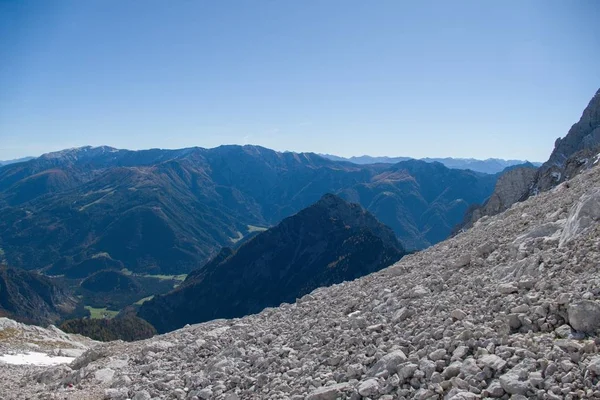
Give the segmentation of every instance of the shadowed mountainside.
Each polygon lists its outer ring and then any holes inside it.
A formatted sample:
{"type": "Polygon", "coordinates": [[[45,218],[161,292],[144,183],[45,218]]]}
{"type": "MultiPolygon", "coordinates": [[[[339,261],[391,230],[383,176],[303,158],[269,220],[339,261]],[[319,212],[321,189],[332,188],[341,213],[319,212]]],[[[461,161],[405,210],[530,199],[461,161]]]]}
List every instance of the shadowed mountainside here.
{"type": "Polygon", "coordinates": [[[402,257],[405,252],[392,231],[358,205],[348,203],[335,195],[327,194],[315,204],[284,220],[276,226],[259,234],[236,250],[225,249],[209,263],[190,274],[182,285],[169,294],[155,297],[141,306],[138,315],[151,323],[160,332],[170,331],[186,324],[221,318],[241,317],[284,302],[291,302],[316,288],[355,279],[388,266],[402,257]]]}
{"type": "Polygon", "coordinates": [[[20,321],[44,325],[55,323],[75,308],[77,302],[68,291],[57,285],[49,278],[34,272],[4,266],[0,264],[0,314],[20,321]]]}

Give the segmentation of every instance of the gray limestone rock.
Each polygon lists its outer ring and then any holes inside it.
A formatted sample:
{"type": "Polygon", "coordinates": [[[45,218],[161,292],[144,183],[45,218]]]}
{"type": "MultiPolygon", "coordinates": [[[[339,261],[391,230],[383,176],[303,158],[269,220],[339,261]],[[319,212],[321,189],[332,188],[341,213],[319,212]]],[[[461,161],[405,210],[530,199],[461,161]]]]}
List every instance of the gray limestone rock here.
{"type": "Polygon", "coordinates": [[[348,383],[341,383],[333,385],[319,388],[313,391],[306,396],[306,400],[335,400],[339,398],[342,394],[350,390],[353,387],[348,383]]]}
{"type": "Polygon", "coordinates": [[[397,350],[384,356],[376,362],[373,366],[368,372],[368,376],[376,376],[383,371],[386,371],[392,374],[396,371],[398,365],[406,361],[407,359],[406,355],[400,350],[397,350]]]}
{"type": "Polygon", "coordinates": [[[597,191],[589,195],[584,196],[572,210],[567,220],[567,222],[560,238],[559,247],[562,247],[567,243],[572,240],[580,233],[587,228],[600,221],[600,191],[597,191]]]}
{"type": "Polygon", "coordinates": [[[596,331],[600,325],[600,304],[594,301],[588,300],[582,300],[582,301],[569,305],[568,310],[568,315],[569,323],[573,329],[581,332],[592,333],[596,331]]]}
{"type": "Polygon", "coordinates": [[[375,379],[369,379],[360,383],[358,386],[358,391],[361,396],[368,397],[375,396],[380,393],[379,392],[379,384],[377,380],[375,379]]]}
{"type": "Polygon", "coordinates": [[[132,398],[132,400],[150,400],[151,398],[151,396],[147,390],[142,390],[135,393],[135,394],[132,398]]]}

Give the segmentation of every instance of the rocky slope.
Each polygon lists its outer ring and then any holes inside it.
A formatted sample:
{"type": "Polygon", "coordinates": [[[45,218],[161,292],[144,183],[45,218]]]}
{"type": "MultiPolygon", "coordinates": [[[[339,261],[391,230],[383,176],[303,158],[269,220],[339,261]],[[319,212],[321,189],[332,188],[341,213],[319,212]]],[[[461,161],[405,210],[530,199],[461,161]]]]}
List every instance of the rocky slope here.
{"type": "Polygon", "coordinates": [[[0,316],[8,317],[31,323],[42,324],[55,323],[73,310],[77,302],[70,292],[58,285],[50,279],[38,273],[0,265],[0,316]]]}
{"type": "Polygon", "coordinates": [[[96,346],[67,367],[29,371],[1,371],[11,378],[0,381],[0,389],[8,398],[123,399],[177,398],[182,399],[403,399],[478,399],[482,398],[587,399],[600,397],[600,364],[598,332],[600,318],[600,170],[596,167],[581,173],[567,183],[515,205],[500,215],[480,219],[473,228],[426,250],[403,258],[398,264],[357,280],[315,290],[292,304],[285,304],[241,319],[219,320],[185,327],[171,333],[135,343],[110,343],[96,346]]]}
{"type": "Polygon", "coordinates": [[[260,234],[234,251],[226,248],[206,265],[190,273],[183,284],[170,293],[154,297],[141,306],[138,314],[153,325],[160,332],[167,332],[188,324],[223,318],[232,318],[260,312],[264,308],[291,302],[317,288],[357,278],[379,270],[400,259],[406,253],[391,230],[357,204],[349,204],[336,195],[327,194],[313,205],[286,219],[276,226],[260,234]]]}
{"type": "MultiPolygon", "coordinates": [[[[36,377],[38,383],[52,382],[61,376],[61,371],[70,370],[66,365],[73,362],[76,358],[98,343],[83,336],[68,334],[52,326],[45,328],[23,324],[7,318],[0,318],[0,375],[2,379],[0,386],[0,399],[22,399],[31,398],[25,394],[27,390],[17,389],[23,376],[35,372],[40,374],[36,377]],[[55,369],[48,367],[60,365],[55,369]]],[[[97,398],[102,398],[102,391],[97,391],[97,398]]],[[[42,397],[47,398],[53,396],[48,393],[42,397]]],[[[79,399],[86,399],[87,395],[79,399]]]]}

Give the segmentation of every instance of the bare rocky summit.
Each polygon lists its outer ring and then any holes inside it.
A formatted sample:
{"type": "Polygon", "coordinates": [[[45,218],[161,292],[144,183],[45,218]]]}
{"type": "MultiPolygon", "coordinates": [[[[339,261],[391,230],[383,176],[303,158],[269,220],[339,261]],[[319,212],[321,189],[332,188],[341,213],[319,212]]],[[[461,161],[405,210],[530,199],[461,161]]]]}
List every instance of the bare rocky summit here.
{"type": "Polygon", "coordinates": [[[600,88],[586,107],[579,121],[573,125],[565,137],[556,140],[554,149],[548,161],[541,166],[531,190],[531,194],[550,189],[560,183],[570,179],[582,169],[588,168],[598,160],[593,158],[600,150],[600,88]]]}
{"type": "Polygon", "coordinates": [[[600,398],[600,356],[599,352],[600,300],[600,169],[595,167],[545,193],[516,204],[498,216],[483,217],[469,230],[424,251],[410,255],[388,268],[354,281],[316,290],[292,303],[239,319],[219,320],[191,326],[146,340],[132,343],[114,342],[96,345],[67,366],[21,369],[0,382],[0,391],[6,399],[38,398],[43,399],[292,399],[296,400],[361,399],[577,399],[600,398]]]}
{"type": "Polygon", "coordinates": [[[572,126],[566,136],[555,141],[555,147],[548,160],[537,169],[531,164],[513,168],[507,168],[498,179],[493,194],[480,206],[474,205],[468,209],[462,222],[456,227],[455,231],[471,227],[475,221],[484,216],[495,215],[509,208],[512,204],[542,192],[550,190],[558,185],[571,179],[580,173],[595,166],[600,159],[600,88],[584,110],[579,121],[572,126]]]}

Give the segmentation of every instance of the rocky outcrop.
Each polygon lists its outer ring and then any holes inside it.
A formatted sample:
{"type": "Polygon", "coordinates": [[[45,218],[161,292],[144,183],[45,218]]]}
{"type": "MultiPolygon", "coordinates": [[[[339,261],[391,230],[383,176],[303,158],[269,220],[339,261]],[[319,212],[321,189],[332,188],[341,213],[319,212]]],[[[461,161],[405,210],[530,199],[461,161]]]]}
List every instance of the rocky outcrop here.
{"type": "Polygon", "coordinates": [[[464,223],[460,228],[465,229],[470,227],[483,216],[491,216],[496,215],[506,210],[515,203],[527,197],[537,173],[537,168],[531,164],[523,165],[507,169],[499,178],[492,194],[481,207],[474,207],[466,214],[464,223]]]}
{"type": "Polygon", "coordinates": [[[596,156],[600,150],[600,90],[598,90],[587,106],[578,122],[573,125],[565,137],[556,140],[554,149],[548,161],[541,166],[536,177],[535,182],[531,189],[530,194],[534,194],[548,190],[573,177],[583,169],[588,168],[598,161],[596,156]]]}
{"type": "MultiPolygon", "coordinates": [[[[153,398],[208,399],[406,399],[587,399],[600,397],[599,317],[600,293],[600,224],[584,211],[600,186],[600,167],[588,170],[554,189],[520,202],[501,214],[481,219],[473,228],[424,251],[406,256],[391,267],[356,280],[314,290],[297,301],[242,318],[213,321],[191,326],[144,341],[130,343],[114,342],[95,347],[70,365],[44,370],[44,376],[27,374],[0,382],[0,393],[8,393],[7,399],[46,398],[49,392],[60,398],[148,399],[153,398]],[[561,244],[561,236],[568,230],[570,239],[561,244]]],[[[3,378],[17,372],[0,370],[3,378]]]]}
{"type": "MultiPolygon", "coordinates": [[[[88,338],[77,335],[67,334],[52,325],[47,328],[20,323],[7,318],[0,318],[0,375],[2,379],[0,386],[0,399],[21,399],[30,397],[22,394],[29,389],[18,389],[21,385],[21,381],[25,377],[25,386],[30,386],[52,384],[65,378],[73,371],[68,365],[98,343],[88,338]]],[[[93,399],[92,395],[78,398],[93,399]]]]}
{"type": "Polygon", "coordinates": [[[515,203],[526,199],[531,196],[551,189],[597,164],[600,158],[600,88],[586,107],[579,121],[573,125],[565,137],[556,140],[554,149],[548,161],[536,170],[535,166],[530,164],[523,168],[509,168],[499,178],[494,192],[482,206],[473,205],[467,210],[463,222],[455,228],[455,232],[469,228],[478,220],[484,216],[495,215],[509,208],[515,203]]]}

